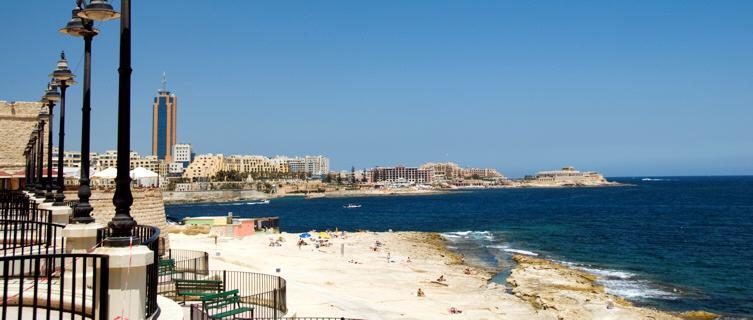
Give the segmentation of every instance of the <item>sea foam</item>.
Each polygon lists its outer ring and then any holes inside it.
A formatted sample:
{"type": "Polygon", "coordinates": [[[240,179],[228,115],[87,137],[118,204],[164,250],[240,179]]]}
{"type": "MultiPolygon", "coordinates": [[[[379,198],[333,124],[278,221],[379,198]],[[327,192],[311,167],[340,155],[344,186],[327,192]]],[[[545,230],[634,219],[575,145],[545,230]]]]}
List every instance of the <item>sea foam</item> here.
{"type": "Polygon", "coordinates": [[[503,249],[503,251],[512,253],[516,253],[525,255],[534,256],[538,256],[538,253],[533,252],[525,250],[516,249],[512,249],[506,248],[508,249],[503,249]]]}

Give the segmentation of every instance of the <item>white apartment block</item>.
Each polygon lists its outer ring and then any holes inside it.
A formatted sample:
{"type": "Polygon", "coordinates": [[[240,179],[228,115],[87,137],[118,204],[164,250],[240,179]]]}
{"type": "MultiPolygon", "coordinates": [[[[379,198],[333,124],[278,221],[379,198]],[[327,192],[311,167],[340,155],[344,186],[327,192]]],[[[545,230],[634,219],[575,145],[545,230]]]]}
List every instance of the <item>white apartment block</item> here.
{"type": "Polygon", "coordinates": [[[329,173],[329,158],[320,155],[318,156],[310,156],[291,158],[286,159],[289,169],[291,173],[299,173],[303,172],[308,173],[312,175],[324,175],[329,173]]]}
{"type": "Polygon", "coordinates": [[[176,163],[185,163],[187,167],[192,160],[192,154],[193,150],[191,144],[177,144],[173,146],[172,160],[176,163]]]}

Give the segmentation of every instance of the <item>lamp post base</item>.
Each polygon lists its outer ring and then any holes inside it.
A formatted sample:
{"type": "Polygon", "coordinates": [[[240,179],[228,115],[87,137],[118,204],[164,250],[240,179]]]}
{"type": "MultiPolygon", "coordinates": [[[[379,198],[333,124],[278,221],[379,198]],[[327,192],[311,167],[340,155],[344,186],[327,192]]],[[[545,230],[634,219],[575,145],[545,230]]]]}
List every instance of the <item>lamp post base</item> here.
{"type": "Polygon", "coordinates": [[[53,206],[65,206],[65,197],[63,193],[61,192],[59,192],[55,194],[55,197],[53,206]]]}
{"type": "Polygon", "coordinates": [[[120,248],[132,246],[137,246],[141,244],[139,240],[135,237],[110,237],[103,240],[103,246],[113,248],[120,248]]]}

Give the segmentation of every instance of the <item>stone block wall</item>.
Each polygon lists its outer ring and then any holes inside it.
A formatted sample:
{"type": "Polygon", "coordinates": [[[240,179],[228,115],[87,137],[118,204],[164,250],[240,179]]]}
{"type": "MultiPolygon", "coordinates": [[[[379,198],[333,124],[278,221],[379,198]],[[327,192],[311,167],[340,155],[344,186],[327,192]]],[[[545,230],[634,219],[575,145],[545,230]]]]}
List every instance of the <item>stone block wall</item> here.
{"type": "MultiPolygon", "coordinates": [[[[23,154],[32,132],[38,121],[39,113],[42,107],[41,102],[16,102],[12,103],[0,100],[0,170],[11,171],[23,170],[25,166],[25,158],[23,154]]],[[[45,139],[45,157],[47,154],[47,131],[48,126],[46,124],[44,133],[45,139]]]]}
{"type": "MultiPolygon", "coordinates": [[[[134,188],[132,192],[134,200],[131,210],[131,214],[140,225],[148,225],[163,228],[167,226],[162,192],[158,189],[144,189],[134,188]]],[[[115,208],[112,202],[114,194],[114,190],[92,190],[92,196],[89,203],[94,207],[93,216],[97,222],[105,225],[111,220],[115,213],[115,208]]],[[[66,194],[66,198],[73,200],[78,198],[74,192],[70,194],[66,194]]]]}

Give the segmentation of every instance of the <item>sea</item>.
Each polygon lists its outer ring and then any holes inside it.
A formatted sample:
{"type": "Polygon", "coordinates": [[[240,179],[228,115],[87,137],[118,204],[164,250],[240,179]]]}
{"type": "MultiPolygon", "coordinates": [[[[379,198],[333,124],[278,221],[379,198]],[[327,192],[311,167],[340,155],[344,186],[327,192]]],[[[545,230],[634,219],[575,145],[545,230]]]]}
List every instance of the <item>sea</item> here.
{"type": "Polygon", "coordinates": [[[298,196],[272,199],[270,203],[242,202],[207,204],[171,205],[166,207],[167,215],[176,218],[205,215],[226,215],[231,211],[235,217],[279,216],[282,231],[295,233],[313,230],[429,231],[443,233],[451,249],[463,253],[468,262],[500,268],[500,272],[493,280],[503,284],[514,263],[511,259],[512,254],[524,254],[557,261],[595,274],[607,292],[624,297],[636,304],[672,311],[705,310],[736,318],[753,317],[753,176],[731,177],[649,177],[609,178],[626,185],[615,187],[489,189],[460,191],[431,195],[304,199],[298,196]],[[362,207],[348,209],[343,206],[353,203],[362,207]]]}

